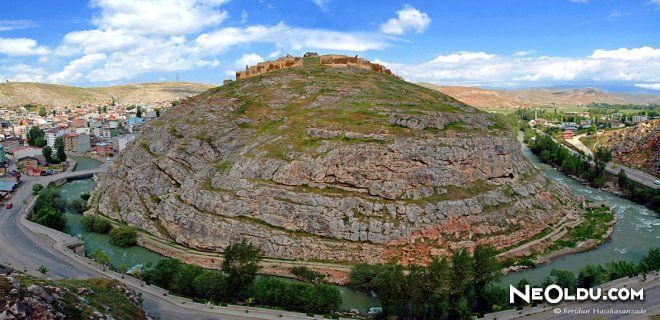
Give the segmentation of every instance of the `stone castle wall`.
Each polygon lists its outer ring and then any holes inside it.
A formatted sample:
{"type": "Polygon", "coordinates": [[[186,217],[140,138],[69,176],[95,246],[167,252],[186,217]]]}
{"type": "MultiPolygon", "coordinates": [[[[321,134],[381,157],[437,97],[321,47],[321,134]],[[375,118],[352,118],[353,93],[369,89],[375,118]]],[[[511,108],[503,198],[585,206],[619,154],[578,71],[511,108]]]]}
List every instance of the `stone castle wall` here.
{"type": "MultiPolygon", "coordinates": [[[[368,69],[379,73],[383,73],[387,75],[397,77],[394,73],[380,64],[372,62],[366,59],[360,58],[358,56],[334,55],[323,55],[319,56],[314,53],[307,53],[304,57],[318,57],[320,64],[332,66],[352,66],[364,69],[368,69]]],[[[245,71],[236,72],[236,80],[247,78],[267,73],[268,72],[284,68],[302,66],[303,62],[301,57],[296,57],[288,55],[272,61],[261,62],[254,66],[246,66],[245,71]]]]}

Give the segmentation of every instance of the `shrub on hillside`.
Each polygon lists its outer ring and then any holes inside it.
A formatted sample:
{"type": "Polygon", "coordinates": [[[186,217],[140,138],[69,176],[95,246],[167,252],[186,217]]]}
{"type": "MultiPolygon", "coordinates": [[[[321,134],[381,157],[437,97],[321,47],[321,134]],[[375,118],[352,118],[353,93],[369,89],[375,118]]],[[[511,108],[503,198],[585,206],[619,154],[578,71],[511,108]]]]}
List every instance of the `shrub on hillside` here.
{"type": "Polygon", "coordinates": [[[109,232],[110,238],[110,243],[117,246],[122,247],[128,247],[133,246],[137,244],[137,233],[134,229],[127,227],[120,227],[118,228],[114,228],[109,232]]]}

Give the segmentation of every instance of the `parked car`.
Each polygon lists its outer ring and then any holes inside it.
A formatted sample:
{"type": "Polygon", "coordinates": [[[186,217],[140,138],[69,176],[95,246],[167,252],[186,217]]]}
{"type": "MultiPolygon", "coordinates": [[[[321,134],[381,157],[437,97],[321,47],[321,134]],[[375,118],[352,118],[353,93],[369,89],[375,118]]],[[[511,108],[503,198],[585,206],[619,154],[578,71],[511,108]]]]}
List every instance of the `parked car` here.
{"type": "Polygon", "coordinates": [[[6,206],[6,209],[12,209],[13,208],[13,204],[12,203],[8,203],[6,206]]]}

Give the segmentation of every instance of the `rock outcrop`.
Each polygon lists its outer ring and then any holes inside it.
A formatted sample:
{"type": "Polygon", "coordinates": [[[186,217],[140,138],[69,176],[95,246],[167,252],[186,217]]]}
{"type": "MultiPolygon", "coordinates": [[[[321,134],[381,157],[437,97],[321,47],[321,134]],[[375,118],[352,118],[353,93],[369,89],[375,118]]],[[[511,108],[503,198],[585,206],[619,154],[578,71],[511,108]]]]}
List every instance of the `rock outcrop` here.
{"type": "Polygon", "coordinates": [[[140,307],[141,299],[135,291],[115,281],[106,279],[78,280],[65,280],[53,281],[34,278],[0,265],[0,319],[41,319],[45,320],[66,319],[150,319],[140,307]]]}
{"type": "Polygon", "coordinates": [[[606,147],[612,152],[613,162],[618,163],[646,172],[660,178],[660,120],[657,119],[639,123],[633,127],[623,128],[619,130],[607,131],[594,137],[585,138],[593,148],[600,147],[606,147]]]}
{"type": "Polygon", "coordinates": [[[524,157],[519,144],[504,121],[442,94],[369,69],[352,66],[334,68],[309,58],[302,65],[270,72],[225,85],[184,101],[144,127],[139,136],[114,162],[101,178],[91,201],[92,211],[125,222],[158,237],[203,251],[220,252],[230,244],[244,238],[261,247],[268,257],[317,261],[426,263],[433,256],[446,254],[458,248],[489,244],[504,248],[528,239],[567,215],[572,217],[577,207],[572,196],[538,172],[524,157]]]}

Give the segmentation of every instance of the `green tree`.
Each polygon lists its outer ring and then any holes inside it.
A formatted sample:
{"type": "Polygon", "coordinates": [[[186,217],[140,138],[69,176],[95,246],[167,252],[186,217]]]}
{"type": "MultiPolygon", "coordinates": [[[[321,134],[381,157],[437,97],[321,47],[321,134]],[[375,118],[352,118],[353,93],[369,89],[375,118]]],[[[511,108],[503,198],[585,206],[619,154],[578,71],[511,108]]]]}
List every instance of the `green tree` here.
{"type": "Polygon", "coordinates": [[[142,277],[144,281],[148,283],[153,284],[165,289],[169,289],[171,280],[172,280],[182,266],[181,262],[175,259],[164,259],[159,261],[157,265],[153,268],[142,272],[142,277]]]}
{"type": "Polygon", "coordinates": [[[556,269],[552,269],[551,274],[555,279],[556,284],[563,288],[568,289],[569,293],[575,294],[576,290],[576,280],[573,272],[569,271],[556,269]]]}
{"type": "Polygon", "coordinates": [[[45,146],[42,150],[42,154],[47,162],[50,163],[53,161],[52,154],[52,148],[49,146],[45,146]]]}
{"type": "Polygon", "coordinates": [[[79,214],[83,213],[87,208],[87,202],[79,198],[78,199],[74,199],[69,202],[67,206],[71,210],[79,214]]]}
{"type": "Polygon", "coordinates": [[[202,298],[213,301],[220,301],[223,297],[222,293],[224,286],[225,278],[222,273],[214,270],[204,270],[194,278],[193,284],[196,295],[202,298]]]}
{"type": "Polygon", "coordinates": [[[90,254],[90,257],[98,263],[102,265],[104,270],[109,265],[110,261],[109,256],[101,249],[97,249],[97,250],[90,254]]]}
{"type": "Polygon", "coordinates": [[[28,140],[28,145],[38,147],[42,147],[47,144],[46,143],[45,138],[44,140],[45,135],[44,131],[37,126],[32,126],[34,127],[31,127],[27,134],[28,140]]]}
{"type": "Polygon", "coordinates": [[[374,283],[383,307],[383,313],[386,315],[402,315],[408,298],[405,293],[405,279],[402,265],[389,264],[384,266],[381,271],[374,280],[374,283]]]}
{"type": "Polygon", "coordinates": [[[326,277],[327,276],[316,271],[312,270],[305,266],[297,266],[292,268],[291,269],[291,273],[303,281],[311,283],[318,283],[323,282],[326,277]]]}
{"type": "Polygon", "coordinates": [[[468,303],[473,295],[474,273],[474,267],[472,258],[465,249],[461,249],[453,253],[452,260],[451,292],[449,298],[449,317],[455,319],[461,319],[464,315],[463,304],[468,303]]]}
{"type": "Polygon", "coordinates": [[[96,215],[87,215],[82,217],[82,225],[85,230],[89,232],[92,232],[104,234],[108,233],[112,228],[112,224],[107,220],[96,215]]]}
{"type": "Polygon", "coordinates": [[[642,259],[639,265],[642,272],[647,273],[652,271],[656,271],[660,270],[660,248],[650,249],[646,257],[642,259]]]}
{"type": "Polygon", "coordinates": [[[67,158],[67,156],[65,152],[65,148],[63,138],[61,137],[57,137],[54,143],[54,146],[56,150],[56,155],[59,162],[65,162],[67,158]]]}
{"type": "Polygon", "coordinates": [[[349,284],[352,286],[362,290],[368,291],[377,290],[373,281],[377,276],[384,269],[383,265],[357,264],[352,267],[351,272],[349,276],[349,284]]]}
{"type": "Polygon", "coordinates": [[[38,195],[40,191],[44,189],[44,186],[41,184],[40,184],[37,183],[32,186],[32,194],[34,195],[38,195]]]}
{"type": "MultiPolygon", "coordinates": [[[[531,284],[529,282],[528,280],[523,278],[524,279],[519,280],[517,284],[516,285],[516,289],[517,289],[522,292],[525,292],[525,287],[531,284]]],[[[514,299],[514,303],[512,304],[518,308],[522,308],[526,303],[525,301],[520,298],[516,296],[514,299]]]]}
{"type": "Polygon", "coordinates": [[[110,243],[117,246],[122,247],[128,247],[136,245],[137,241],[137,232],[133,228],[127,227],[120,227],[118,228],[113,228],[109,233],[110,239],[110,243]]]}
{"type": "Polygon", "coordinates": [[[203,268],[195,265],[186,265],[181,266],[170,282],[170,290],[175,293],[185,296],[193,297],[196,295],[194,281],[197,276],[203,272],[203,268]]]}
{"type": "Polygon", "coordinates": [[[584,288],[590,288],[596,286],[605,282],[609,280],[608,275],[606,269],[599,265],[596,266],[592,265],[588,265],[581,269],[578,275],[577,282],[577,287],[584,288]]]}
{"type": "Polygon", "coordinates": [[[47,115],[47,111],[45,107],[43,106],[41,106],[38,113],[40,115],[38,116],[45,117],[47,115]]]}
{"type": "Polygon", "coordinates": [[[136,112],[136,117],[141,118],[142,118],[142,113],[143,115],[142,108],[139,106],[138,105],[136,112]]]}
{"type": "Polygon", "coordinates": [[[243,239],[239,242],[231,245],[225,249],[223,256],[222,271],[228,275],[227,280],[227,286],[232,290],[228,292],[228,296],[232,298],[238,298],[245,294],[254,281],[257,273],[260,268],[259,264],[262,257],[262,253],[260,249],[243,239]]]}
{"type": "Polygon", "coordinates": [[[496,257],[497,253],[495,249],[491,246],[477,246],[474,251],[473,256],[474,280],[474,285],[477,305],[475,309],[479,312],[488,312],[492,311],[492,305],[489,305],[487,299],[488,289],[490,285],[501,277],[501,267],[496,257]]]}

